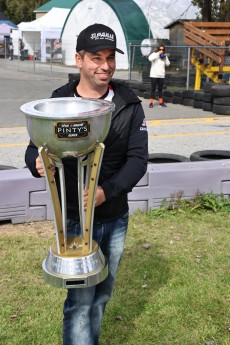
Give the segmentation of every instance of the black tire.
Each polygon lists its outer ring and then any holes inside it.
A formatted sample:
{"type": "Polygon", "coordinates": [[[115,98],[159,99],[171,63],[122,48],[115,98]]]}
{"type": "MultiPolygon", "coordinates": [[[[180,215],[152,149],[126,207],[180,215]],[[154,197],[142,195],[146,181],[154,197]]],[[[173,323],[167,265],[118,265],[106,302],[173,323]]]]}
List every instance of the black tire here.
{"type": "Polygon", "coordinates": [[[206,92],[210,92],[211,89],[213,89],[211,88],[217,84],[211,82],[209,83],[204,83],[204,87],[203,88],[205,92],[208,91],[206,92]]]}
{"type": "Polygon", "coordinates": [[[150,93],[151,92],[148,91],[144,92],[144,97],[145,99],[149,99],[150,97],[150,93]]]}
{"type": "Polygon", "coordinates": [[[204,151],[199,151],[195,152],[190,155],[190,160],[193,161],[202,161],[217,160],[226,159],[230,159],[230,151],[222,150],[202,150],[204,151]]]}
{"type": "Polygon", "coordinates": [[[181,97],[182,99],[183,95],[183,91],[181,90],[177,91],[174,91],[173,96],[174,98],[174,96],[177,97],[181,97]]]}
{"type": "Polygon", "coordinates": [[[203,105],[203,101],[201,100],[194,99],[194,108],[198,108],[202,109],[203,105]]]}
{"type": "Polygon", "coordinates": [[[172,103],[172,98],[168,97],[163,97],[164,102],[167,103],[172,103]]]}
{"type": "Polygon", "coordinates": [[[194,90],[184,90],[183,93],[183,98],[189,99],[193,99],[194,97],[194,90]]]}
{"type": "Polygon", "coordinates": [[[214,97],[228,97],[230,94],[230,85],[216,85],[211,88],[211,92],[214,97]]]}
{"type": "Polygon", "coordinates": [[[230,97],[216,97],[213,99],[213,103],[215,104],[229,106],[230,104],[230,97]]]}
{"type": "Polygon", "coordinates": [[[128,83],[129,88],[134,89],[138,89],[140,84],[140,82],[136,81],[131,81],[131,79],[128,83]]]}
{"type": "Polygon", "coordinates": [[[149,155],[148,162],[151,163],[157,164],[166,163],[173,163],[186,162],[190,161],[189,158],[181,155],[172,154],[164,153],[150,153],[149,155]]]}
{"type": "Polygon", "coordinates": [[[213,101],[213,97],[212,93],[208,92],[210,93],[205,92],[203,97],[203,101],[206,102],[211,103],[213,101]]]}
{"type": "Polygon", "coordinates": [[[5,170],[18,169],[16,167],[8,166],[4,165],[0,165],[0,170],[5,170]]]}
{"type": "Polygon", "coordinates": [[[219,115],[230,115],[230,106],[226,105],[220,105],[214,104],[213,107],[213,112],[219,115]]]}
{"type": "Polygon", "coordinates": [[[212,113],[213,109],[213,103],[203,102],[202,107],[203,110],[206,111],[211,111],[212,113]]]}
{"type": "Polygon", "coordinates": [[[139,90],[142,91],[150,91],[150,84],[148,83],[143,83],[139,85],[139,90]]]}
{"type": "Polygon", "coordinates": [[[182,104],[183,102],[183,98],[182,97],[174,96],[173,95],[172,102],[174,104],[182,104]]]}
{"type": "Polygon", "coordinates": [[[195,91],[194,94],[194,100],[199,100],[199,101],[204,99],[204,92],[200,91],[195,91]]]}
{"type": "Polygon", "coordinates": [[[194,105],[194,99],[192,98],[183,98],[183,105],[185,106],[189,106],[193,107],[194,105]]]}

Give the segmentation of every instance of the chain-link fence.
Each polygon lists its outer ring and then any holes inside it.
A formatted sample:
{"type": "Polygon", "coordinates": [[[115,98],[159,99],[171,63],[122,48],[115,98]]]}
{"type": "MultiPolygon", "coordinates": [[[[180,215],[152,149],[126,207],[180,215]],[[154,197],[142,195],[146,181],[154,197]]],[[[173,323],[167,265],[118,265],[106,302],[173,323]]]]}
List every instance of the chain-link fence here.
{"type": "MultiPolygon", "coordinates": [[[[52,75],[54,71],[55,66],[59,66],[59,71],[62,67],[67,73],[69,68],[69,72],[74,73],[75,64],[74,60],[75,50],[75,43],[65,43],[65,47],[63,48],[61,40],[57,39],[47,39],[44,43],[39,39],[23,42],[19,39],[13,41],[13,55],[10,49],[10,39],[6,40],[0,44],[0,49],[1,65],[4,63],[5,68],[14,69],[18,71],[25,71],[29,73],[47,74],[52,75]],[[72,64],[69,63],[67,56],[68,51],[68,56],[72,58],[72,64]]],[[[196,46],[195,47],[166,45],[165,48],[170,61],[170,66],[166,68],[166,83],[168,87],[181,87],[194,88],[196,70],[195,66],[190,63],[192,50],[198,60],[205,66],[210,65],[210,59],[206,56],[200,57],[202,49],[219,50],[224,49],[224,65],[230,67],[230,47],[196,46]]],[[[157,46],[130,44],[128,48],[128,54],[127,73],[123,73],[124,78],[130,80],[140,80],[144,82],[149,82],[149,75],[151,64],[147,57],[155,50],[157,46]]],[[[224,78],[226,74],[226,80],[229,80],[229,73],[222,73],[224,78]]],[[[207,77],[203,74],[202,81],[207,81],[207,77]]]]}
{"type": "MultiPolygon", "coordinates": [[[[196,69],[195,65],[191,63],[191,56],[192,52],[198,64],[201,64],[204,68],[210,66],[211,61],[209,57],[204,55],[202,52],[205,48],[211,51],[223,51],[223,66],[227,66],[229,72],[220,72],[220,77],[229,83],[230,63],[230,47],[216,46],[195,46],[191,47],[185,46],[169,46],[165,46],[167,55],[170,61],[170,66],[166,68],[166,80],[167,86],[178,87],[182,86],[188,88],[194,86],[195,80],[196,69]]],[[[151,63],[148,59],[149,55],[156,50],[156,46],[142,45],[134,45],[130,44],[129,49],[130,62],[129,65],[129,79],[132,79],[132,75],[133,71],[138,70],[142,75],[142,81],[145,82],[149,81],[149,78],[151,63]]],[[[205,75],[202,76],[202,82],[207,81],[208,77],[205,75]]],[[[215,61],[212,62],[212,67],[221,65],[215,61]]]]}

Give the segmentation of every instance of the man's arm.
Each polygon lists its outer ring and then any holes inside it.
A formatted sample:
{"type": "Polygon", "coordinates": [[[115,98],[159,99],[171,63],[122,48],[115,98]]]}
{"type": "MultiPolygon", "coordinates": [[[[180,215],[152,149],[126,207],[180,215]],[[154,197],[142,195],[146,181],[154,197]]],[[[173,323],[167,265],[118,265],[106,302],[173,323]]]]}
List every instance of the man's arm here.
{"type": "Polygon", "coordinates": [[[143,109],[141,105],[137,104],[135,107],[131,125],[128,146],[126,157],[126,161],[118,172],[114,174],[111,178],[102,183],[101,186],[104,191],[106,200],[108,201],[114,197],[118,197],[123,193],[129,193],[132,189],[142,177],[145,173],[147,169],[148,153],[148,136],[143,109]]]}

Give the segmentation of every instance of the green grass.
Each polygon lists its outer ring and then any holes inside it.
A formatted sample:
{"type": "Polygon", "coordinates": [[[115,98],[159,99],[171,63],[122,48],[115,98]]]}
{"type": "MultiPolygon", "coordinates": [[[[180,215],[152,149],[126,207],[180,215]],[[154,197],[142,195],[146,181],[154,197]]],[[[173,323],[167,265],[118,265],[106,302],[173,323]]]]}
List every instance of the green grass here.
{"type": "MultiPolygon", "coordinates": [[[[229,201],[210,196],[200,196],[190,202],[179,200],[176,208],[172,205],[145,213],[138,212],[131,217],[125,252],[118,272],[113,296],[106,309],[101,337],[101,345],[200,345],[204,344],[230,345],[230,279],[229,275],[230,249],[230,210],[229,201]]],[[[62,329],[62,309],[66,291],[47,285],[43,280],[41,265],[54,238],[52,221],[12,226],[7,224],[0,226],[1,255],[0,268],[1,273],[0,290],[0,345],[61,345],[62,329]],[[51,231],[46,231],[44,226],[51,226],[51,231]]]]}

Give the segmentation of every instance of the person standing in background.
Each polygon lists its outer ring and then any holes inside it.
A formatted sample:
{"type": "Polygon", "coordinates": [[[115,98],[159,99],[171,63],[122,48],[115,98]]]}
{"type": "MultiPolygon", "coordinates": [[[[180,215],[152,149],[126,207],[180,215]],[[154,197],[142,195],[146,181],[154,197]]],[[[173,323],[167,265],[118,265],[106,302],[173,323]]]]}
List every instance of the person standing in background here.
{"type": "Polygon", "coordinates": [[[156,87],[158,87],[159,105],[166,108],[166,104],[164,103],[163,96],[163,90],[165,75],[165,67],[170,65],[170,61],[165,53],[165,45],[161,45],[157,48],[157,52],[152,52],[154,53],[150,54],[148,58],[151,63],[150,73],[151,87],[149,106],[151,108],[153,108],[154,104],[154,100],[156,99],[155,93],[156,91],[156,87]]]}
{"type": "Polygon", "coordinates": [[[20,60],[23,61],[24,61],[24,48],[25,46],[22,39],[19,39],[19,44],[20,56],[20,60]]]}
{"type": "Polygon", "coordinates": [[[12,40],[10,40],[9,45],[9,60],[13,60],[14,52],[14,48],[12,40]]]}

